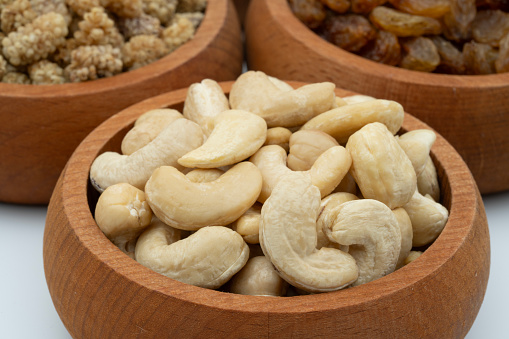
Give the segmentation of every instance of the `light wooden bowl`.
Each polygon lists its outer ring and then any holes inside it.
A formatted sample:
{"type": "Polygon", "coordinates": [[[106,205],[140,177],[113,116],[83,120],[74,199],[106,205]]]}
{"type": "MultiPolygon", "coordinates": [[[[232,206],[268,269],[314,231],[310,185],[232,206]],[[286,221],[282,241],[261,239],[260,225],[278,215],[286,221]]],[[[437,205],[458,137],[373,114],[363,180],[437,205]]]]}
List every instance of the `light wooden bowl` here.
{"type": "Polygon", "coordinates": [[[0,83],[0,201],[5,202],[33,204],[47,204],[59,175],[73,151],[88,133],[103,121],[120,110],[142,100],[171,90],[185,87],[204,78],[210,78],[220,81],[236,79],[242,71],[243,51],[241,32],[236,10],[230,0],[214,0],[209,2],[204,19],[194,38],[171,54],[151,64],[139,69],[112,77],[83,83],[46,86],[36,85],[17,85],[0,83]]]}
{"type": "MultiPolygon", "coordinates": [[[[385,277],[361,286],[330,293],[280,298],[236,295],[187,285],[156,273],[132,260],[111,243],[97,227],[92,215],[98,195],[89,183],[89,169],[94,159],[104,151],[120,149],[121,140],[138,116],[149,109],[167,107],[182,109],[186,88],[152,98],[130,107],[113,116],[87,136],[71,157],[56,186],[49,205],[44,238],[43,256],[47,284],[56,309],[67,329],[74,338],[120,338],[134,336],[148,337],[241,338],[331,337],[340,338],[462,338],[469,330],[482,303],[489,275],[490,253],[488,228],[482,200],[469,170],[457,152],[439,134],[432,150],[432,156],[437,167],[442,190],[442,203],[450,210],[450,218],[441,235],[416,261],[385,277]]],[[[412,116],[406,114],[403,129],[407,131],[429,127],[412,116]]],[[[232,82],[222,84],[224,91],[229,92],[232,82]]],[[[353,93],[338,89],[337,94],[343,96],[353,93]]],[[[296,87],[303,83],[290,83],[296,87]]]]}
{"type": "Polygon", "coordinates": [[[406,110],[435,129],[451,143],[468,165],[482,193],[491,193],[509,189],[509,111],[509,73],[496,75],[476,76],[460,76],[423,73],[380,64],[345,51],[324,40],[310,30],[295,17],[285,0],[252,0],[245,21],[246,47],[249,69],[260,70],[268,74],[284,79],[313,82],[332,81],[340,87],[379,98],[395,100],[402,104],[406,110]]]}

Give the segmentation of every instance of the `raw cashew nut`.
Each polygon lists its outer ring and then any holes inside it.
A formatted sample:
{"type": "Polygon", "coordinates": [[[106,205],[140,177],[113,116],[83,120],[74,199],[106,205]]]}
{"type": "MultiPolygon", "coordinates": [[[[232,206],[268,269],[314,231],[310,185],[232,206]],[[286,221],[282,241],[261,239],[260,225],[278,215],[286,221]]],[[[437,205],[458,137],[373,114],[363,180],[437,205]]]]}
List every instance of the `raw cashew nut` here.
{"type": "MultiPolygon", "coordinates": [[[[352,194],[344,192],[337,193],[333,193],[322,199],[320,207],[320,215],[323,211],[331,209],[333,206],[337,206],[343,203],[354,200],[358,200],[358,197],[352,194]]],[[[317,223],[317,249],[324,247],[332,247],[340,249],[348,253],[348,246],[343,246],[334,242],[330,241],[328,237],[324,234],[321,223],[317,223]]]]}
{"type": "Polygon", "coordinates": [[[280,91],[289,92],[294,90],[294,88],[290,85],[284,81],[272,76],[267,76],[267,77],[271,82],[273,85],[277,87],[280,91]]]}
{"type": "Polygon", "coordinates": [[[348,104],[353,104],[370,101],[375,100],[377,99],[375,98],[370,96],[364,95],[353,95],[351,96],[343,97],[342,99],[348,104]]]}
{"type": "Polygon", "coordinates": [[[422,251],[411,251],[407,257],[404,262],[404,265],[407,265],[412,262],[419,258],[423,253],[422,251]]]}
{"type": "Polygon", "coordinates": [[[125,253],[132,257],[134,251],[133,244],[141,232],[150,224],[152,216],[152,212],[145,198],[144,192],[129,184],[125,183],[120,183],[109,187],[102,193],[98,200],[95,210],[95,219],[98,226],[106,236],[110,240],[125,253]]]}
{"type": "Polygon", "coordinates": [[[396,268],[404,267],[404,261],[408,256],[412,248],[412,244],[413,234],[412,224],[407,212],[402,208],[400,207],[393,210],[393,212],[398,222],[399,227],[401,235],[401,248],[398,259],[396,268]]]}
{"type": "Polygon", "coordinates": [[[186,119],[177,119],[163,130],[156,138],[144,147],[128,156],[119,154],[115,152],[106,152],[98,156],[94,161],[90,170],[90,179],[93,186],[100,192],[112,185],[118,183],[125,182],[143,190],[146,182],[150,177],[155,169],[161,166],[173,166],[179,169],[183,168],[176,162],[181,156],[198,147],[203,143],[203,134],[200,127],[197,124],[186,119]]]}
{"type": "Polygon", "coordinates": [[[320,215],[318,222],[329,239],[340,244],[349,246],[349,253],[354,257],[359,270],[359,277],[352,285],[357,286],[385,276],[395,270],[401,246],[401,236],[397,220],[392,211],[385,205],[378,201],[370,199],[362,199],[347,202],[324,210],[320,215]]]}
{"type": "Polygon", "coordinates": [[[440,188],[438,180],[437,172],[434,164],[430,156],[428,156],[424,169],[417,177],[417,185],[419,192],[423,195],[429,194],[437,203],[440,199],[440,188]]]}
{"type": "Polygon", "coordinates": [[[267,130],[267,135],[265,143],[262,145],[278,145],[282,147],[287,153],[289,149],[289,141],[292,135],[292,133],[289,129],[282,127],[274,127],[267,130]]]}
{"type": "MultiPolygon", "coordinates": [[[[324,197],[333,191],[349,170],[351,163],[351,157],[344,147],[340,146],[336,146],[327,150],[316,160],[311,169],[303,173],[311,178],[312,183],[320,189],[321,196],[324,197]]],[[[287,158],[286,152],[280,147],[276,145],[271,145],[260,148],[249,160],[256,165],[260,170],[263,178],[263,184],[260,196],[258,201],[263,203],[270,195],[273,189],[282,177],[286,176],[293,171],[286,166],[287,158]]]]}
{"type": "Polygon", "coordinates": [[[392,134],[387,130],[386,126],[380,123],[372,123],[365,126],[351,136],[346,146],[352,158],[352,166],[350,171],[358,185],[364,198],[379,200],[384,203],[392,209],[403,206],[410,200],[417,186],[416,175],[411,162],[392,134]]]}
{"type": "Polygon", "coordinates": [[[194,167],[203,168],[215,168],[228,165],[232,165],[249,157],[253,154],[262,146],[266,139],[267,131],[267,127],[265,121],[257,115],[241,110],[228,110],[219,114],[214,120],[214,124],[212,132],[209,137],[202,146],[182,156],[178,161],[180,165],[192,168],[194,167]]]}
{"type": "Polygon", "coordinates": [[[311,118],[332,108],[335,103],[334,84],[329,82],[318,83],[306,85],[292,91],[282,90],[271,81],[265,73],[258,71],[249,71],[239,76],[233,85],[229,97],[231,108],[236,109],[245,110],[257,114],[266,120],[268,127],[290,127],[302,125],[311,118]]]}
{"type": "Polygon", "coordinates": [[[268,296],[284,296],[288,287],[288,283],[280,277],[270,261],[264,256],[257,256],[248,260],[245,266],[231,279],[230,292],[245,295],[268,296]]]}
{"type": "Polygon", "coordinates": [[[256,203],[248,209],[244,214],[231,225],[233,230],[240,234],[243,238],[248,244],[259,244],[259,227],[261,216],[261,204],[256,203]]]}
{"type": "Polygon", "coordinates": [[[200,183],[193,182],[172,166],[163,166],[155,170],[146,185],[145,192],[150,206],[155,215],[165,223],[173,227],[185,230],[196,230],[206,226],[214,225],[225,226],[231,223],[237,219],[254,204],[261,190],[262,178],[259,170],[252,163],[242,162],[233,167],[215,181],[200,183]]]}
{"type": "Polygon", "coordinates": [[[325,292],[337,290],[347,286],[357,279],[358,271],[355,261],[351,255],[337,249],[324,247],[319,250],[316,247],[317,243],[316,222],[320,208],[320,193],[308,177],[298,172],[293,172],[281,179],[262,208],[260,228],[260,243],[264,253],[271,261],[282,278],[294,286],[310,292],[325,292]]]}
{"type": "Polygon", "coordinates": [[[436,135],[432,130],[420,129],[407,132],[397,138],[398,143],[405,152],[411,161],[417,176],[421,174],[425,167],[430,153],[431,148],[436,139],[436,135]]]}
{"type": "Polygon", "coordinates": [[[315,130],[301,130],[292,134],[289,141],[289,152],[287,160],[287,164],[290,169],[297,171],[305,171],[310,169],[320,155],[328,149],[335,146],[339,146],[336,140],[329,135],[321,131],[315,130]]]}
{"type": "Polygon", "coordinates": [[[403,122],[404,116],[404,111],[402,106],[398,102],[387,100],[377,99],[348,105],[333,109],[321,114],[310,120],[302,126],[302,130],[320,130],[332,136],[342,145],[346,144],[350,136],[367,124],[377,122],[383,123],[393,135],[399,130],[403,122]]]}
{"type": "Polygon", "coordinates": [[[154,109],[142,114],[136,121],[133,128],[128,132],[123,139],[121,146],[121,152],[125,155],[129,155],[133,153],[148,144],[159,135],[161,131],[174,121],[183,118],[181,113],[173,109],[154,109]]]}
{"type": "Polygon", "coordinates": [[[224,111],[229,110],[229,103],[227,98],[219,84],[215,81],[210,79],[205,79],[200,83],[194,83],[189,87],[184,104],[183,114],[185,118],[195,122],[202,127],[205,134],[209,136],[213,128],[213,121],[215,117],[224,111]]]}
{"type": "Polygon", "coordinates": [[[408,214],[412,223],[413,233],[413,246],[417,247],[426,245],[434,241],[441,233],[448,219],[449,214],[447,209],[439,203],[432,200],[432,198],[425,197],[416,190],[410,201],[405,205],[403,207],[408,214]]]}
{"type": "Polygon", "coordinates": [[[136,261],[158,273],[179,281],[201,287],[213,289],[217,288],[224,284],[245,265],[249,256],[249,250],[247,245],[237,233],[228,228],[220,226],[204,227],[183,240],[175,241],[175,230],[168,226],[161,223],[149,227],[139,238],[136,245],[135,256],[136,261]]]}
{"type": "Polygon", "coordinates": [[[190,181],[198,183],[211,182],[217,179],[226,172],[219,169],[213,168],[209,169],[195,169],[187,173],[186,172],[186,176],[190,181]]]}

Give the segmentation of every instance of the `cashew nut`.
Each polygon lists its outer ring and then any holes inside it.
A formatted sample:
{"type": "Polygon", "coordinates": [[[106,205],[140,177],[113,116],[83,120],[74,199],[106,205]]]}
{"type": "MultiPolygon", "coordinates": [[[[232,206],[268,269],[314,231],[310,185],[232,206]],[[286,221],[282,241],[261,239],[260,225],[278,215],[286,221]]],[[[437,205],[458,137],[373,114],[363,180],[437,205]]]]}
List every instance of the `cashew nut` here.
{"type": "Polygon", "coordinates": [[[233,109],[245,110],[259,115],[266,120],[268,127],[291,127],[301,125],[311,118],[332,108],[335,103],[334,83],[326,82],[306,85],[291,91],[282,90],[271,81],[265,73],[258,71],[248,71],[237,78],[231,89],[229,98],[231,107],[233,109]]]}
{"type": "Polygon", "coordinates": [[[408,256],[412,248],[412,244],[413,234],[412,224],[407,212],[401,207],[392,210],[398,222],[399,227],[401,235],[401,247],[398,259],[396,268],[404,267],[404,261],[408,256]]]}
{"type": "Polygon", "coordinates": [[[190,181],[198,183],[211,182],[217,179],[226,172],[219,169],[213,168],[209,169],[195,169],[187,173],[186,172],[186,176],[190,181]]]}
{"type": "Polygon", "coordinates": [[[321,131],[315,130],[301,130],[292,134],[289,141],[289,152],[287,160],[287,164],[290,169],[297,171],[305,171],[310,169],[318,157],[329,148],[339,145],[336,140],[329,135],[321,131]]]}
{"type": "Polygon", "coordinates": [[[384,124],[393,135],[399,130],[403,122],[404,116],[404,111],[402,106],[398,102],[387,100],[378,99],[374,100],[352,104],[333,109],[321,114],[310,120],[302,126],[302,130],[320,130],[334,137],[340,144],[344,145],[348,140],[351,135],[369,123],[379,122],[384,124]]]}
{"type": "Polygon", "coordinates": [[[205,79],[200,83],[194,83],[189,87],[184,104],[183,114],[185,118],[195,122],[201,126],[206,136],[209,136],[213,128],[213,121],[215,117],[224,111],[229,110],[229,103],[227,98],[219,84],[215,81],[210,79],[205,79]]]}
{"type": "Polygon", "coordinates": [[[218,288],[226,282],[245,265],[249,256],[249,250],[247,245],[237,233],[228,228],[221,226],[211,226],[202,228],[183,240],[176,240],[175,231],[171,227],[161,223],[151,226],[141,234],[136,245],[135,254],[136,261],[158,273],[179,281],[201,287],[213,289],[218,288]]]}
{"type": "Polygon", "coordinates": [[[294,88],[290,85],[284,81],[272,76],[267,76],[267,77],[271,82],[273,85],[277,87],[280,91],[289,92],[294,90],[294,88]]]}
{"type": "Polygon", "coordinates": [[[445,226],[448,219],[449,214],[447,209],[439,203],[430,198],[424,196],[416,190],[409,202],[403,206],[411,220],[413,231],[413,246],[417,247],[426,245],[434,241],[438,237],[445,226]]]}
{"type": "MultiPolygon", "coordinates": [[[[349,154],[343,146],[336,146],[329,149],[319,156],[311,168],[311,169],[302,173],[310,177],[313,184],[320,189],[321,196],[324,197],[333,191],[349,170],[351,163],[351,159],[349,154]]],[[[293,172],[286,165],[287,155],[283,148],[276,145],[271,145],[260,148],[249,160],[256,165],[260,170],[263,178],[263,186],[258,201],[263,203],[270,195],[273,189],[281,178],[293,172]]]]}
{"type": "Polygon", "coordinates": [[[265,143],[262,145],[278,145],[285,149],[287,153],[289,149],[289,141],[292,135],[292,133],[289,129],[282,127],[274,127],[267,130],[267,135],[265,143]]]}
{"type": "Polygon", "coordinates": [[[363,127],[349,138],[346,148],[350,153],[352,160],[351,172],[361,191],[364,198],[380,200],[392,209],[405,205],[413,195],[417,185],[416,175],[411,162],[392,134],[388,130],[386,126],[380,123],[372,123],[363,127]]]}
{"type": "Polygon", "coordinates": [[[262,178],[259,170],[252,163],[243,162],[236,165],[212,182],[197,183],[193,182],[172,166],[163,166],[155,170],[146,185],[145,190],[148,202],[154,214],[165,223],[173,227],[185,230],[196,230],[205,226],[215,225],[226,226],[237,219],[254,204],[261,190],[262,178]]]}
{"type": "Polygon", "coordinates": [[[412,262],[419,258],[423,253],[422,251],[411,251],[407,257],[404,262],[404,265],[407,265],[412,262]]]}
{"type": "Polygon", "coordinates": [[[227,110],[215,117],[213,129],[209,137],[202,146],[193,150],[181,157],[178,161],[180,165],[192,168],[194,167],[203,168],[215,168],[228,165],[232,165],[249,157],[253,154],[262,146],[265,141],[267,133],[267,127],[265,121],[257,115],[241,110],[227,110]]]}
{"type": "Polygon", "coordinates": [[[143,147],[153,140],[161,131],[174,121],[183,117],[181,113],[173,109],[155,109],[147,112],[140,116],[136,121],[133,128],[129,130],[123,139],[121,146],[121,152],[125,155],[129,155],[143,147]]]}
{"type": "Polygon", "coordinates": [[[357,286],[385,276],[395,270],[401,246],[401,235],[396,217],[386,205],[376,200],[368,199],[361,199],[347,202],[324,210],[320,215],[318,222],[329,239],[339,244],[349,246],[349,253],[354,257],[359,270],[359,277],[352,285],[357,286]]]}
{"type": "Polygon", "coordinates": [[[430,156],[428,156],[424,169],[417,177],[417,186],[419,191],[423,196],[428,194],[436,201],[440,201],[440,188],[438,180],[437,173],[435,166],[430,156]]]}
{"type": "Polygon", "coordinates": [[[262,208],[260,227],[260,243],[264,253],[271,261],[282,278],[294,286],[310,292],[324,292],[337,290],[347,286],[357,279],[358,271],[355,261],[351,255],[337,249],[324,247],[319,250],[316,248],[317,242],[316,222],[320,208],[320,193],[308,177],[298,172],[293,172],[281,179],[262,208]]]}
{"type": "Polygon", "coordinates": [[[145,184],[155,169],[164,165],[173,166],[179,169],[183,168],[176,162],[181,156],[198,147],[203,143],[203,134],[200,127],[197,124],[186,119],[178,119],[169,125],[153,140],[147,145],[130,155],[122,155],[115,152],[106,152],[98,156],[94,161],[91,167],[90,174],[90,179],[93,186],[100,192],[114,184],[124,182],[128,183],[140,189],[144,189],[145,184]]]}
{"type": "Polygon", "coordinates": [[[377,99],[375,98],[370,96],[364,95],[353,95],[351,96],[343,97],[342,99],[348,104],[353,104],[370,101],[375,100],[377,99]]]}
{"type": "Polygon", "coordinates": [[[264,256],[257,256],[248,260],[245,266],[231,279],[230,292],[245,295],[268,296],[282,296],[286,294],[288,283],[280,277],[270,261],[264,256]]]}
{"type": "Polygon", "coordinates": [[[259,227],[261,215],[261,204],[256,203],[248,209],[243,215],[232,224],[232,229],[241,235],[245,241],[249,244],[259,244],[259,227]]]}
{"type": "Polygon", "coordinates": [[[436,135],[432,130],[420,129],[407,132],[397,138],[398,143],[405,152],[411,161],[417,176],[419,176],[424,169],[430,153],[431,148],[436,139],[436,135]]]}
{"type": "MultiPolygon", "coordinates": [[[[322,199],[320,207],[320,215],[326,210],[331,209],[331,206],[337,206],[348,201],[356,200],[359,198],[352,194],[344,192],[340,192],[336,193],[333,193],[322,199]]],[[[330,241],[328,237],[324,234],[321,223],[317,223],[317,249],[324,247],[331,247],[340,249],[348,253],[348,246],[343,246],[334,242],[330,241]]]]}
{"type": "Polygon", "coordinates": [[[152,216],[152,212],[145,198],[144,192],[129,184],[125,183],[121,183],[111,186],[106,189],[99,198],[95,210],[95,219],[98,226],[106,236],[110,240],[125,253],[132,257],[134,250],[132,247],[140,233],[150,224],[152,216]]]}

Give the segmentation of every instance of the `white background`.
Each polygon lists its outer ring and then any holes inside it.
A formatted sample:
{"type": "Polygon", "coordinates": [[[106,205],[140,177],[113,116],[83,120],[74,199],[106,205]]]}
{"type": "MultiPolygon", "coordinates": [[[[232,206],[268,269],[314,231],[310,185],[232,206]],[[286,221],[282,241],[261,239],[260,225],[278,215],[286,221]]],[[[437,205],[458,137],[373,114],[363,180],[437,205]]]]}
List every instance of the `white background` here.
{"type": "MultiPolygon", "coordinates": [[[[61,322],[53,306],[47,287],[44,275],[42,255],[43,234],[47,207],[0,204],[0,321],[0,338],[71,338],[61,322]]],[[[485,197],[484,201],[490,227],[491,245],[491,269],[487,292],[479,314],[471,330],[467,336],[468,339],[496,339],[509,338],[507,328],[508,324],[507,305],[509,301],[509,272],[508,268],[509,250],[507,250],[509,242],[509,192],[485,197]]]]}

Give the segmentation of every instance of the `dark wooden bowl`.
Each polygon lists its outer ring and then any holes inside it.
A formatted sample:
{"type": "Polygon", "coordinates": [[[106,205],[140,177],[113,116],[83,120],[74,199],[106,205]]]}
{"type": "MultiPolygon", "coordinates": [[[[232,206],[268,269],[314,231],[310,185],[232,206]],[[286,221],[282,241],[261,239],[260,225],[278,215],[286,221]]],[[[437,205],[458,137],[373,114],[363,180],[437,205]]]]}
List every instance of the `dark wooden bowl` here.
{"type": "MultiPolygon", "coordinates": [[[[237,295],[188,285],[158,274],[132,260],[111,243],[97,227],[92,214],[98,195],[89,183],[89,169],[94,159],[107,149],[119,151],[122,138],[139,115],[150,109],[165,107],[182,109],[187,89],[181,89],[149,99],[125,109],[96,128],[77,148],[60,177],[49,204],[43,245],[44,265],[48,287],[56,309],[64,324],[74,338],[174,337],[213,338],[278,338],[293,337],[378,338],[461,338],[469,331],[483,300],[489,276],[490,254],[488,227],[483,204],[472,175],[459,155],[444,138],[439,135],[432,149],[432,156],[438,171],[442,192],[442,203],[450,210],[450,217],[441,235],[416,261],[385,277],[357,287],[330,293],[280,298],[237,295]]],[[[410,115],[406,115],[403,130],[430,128],[410,115]]],[[[338,89],[336,94],[343,96],[353,93],[338,89]]],[[[232,82],[221,84],[227,94],[232,82]]],[[[290,83],[296,87],[303,83],[290,83]]]]}
{"type": "Polygon", "coordinates": [[[408,112],[434,128],[448,140],[468,164],[482,194],[509,190],[509,132],[509,73],[496,75],[474,76],[460,76],[423,73],[380,64],[345,51],[322,39],[303,24],[294,16],[285,0],[252,0],[245,21],[246,47],[249,68],[263,71],[268,74],[284,79],[313,82],[332,81],[340,87],[379,98],[391,99],[400,102],[408,112]]]}
{"type": "Polygon", "coordinates": [[[210,78],[220,81],[236,79],[242,71],[243,51],[240,26],[235,8],[230,0],[215,0],[209,2],[204,19],[194,38],[169,55],[151,64],[136,70],[108,78],[82,83],[46,86],[38,85],[20,85],[0,83],[0,201],[4,202],[34,204],[47,204],[59,175],[73,151],[88,133],[103,121],[120,110],[142,100],[171,90],[185,87],[204,78],[210,78]]]}

